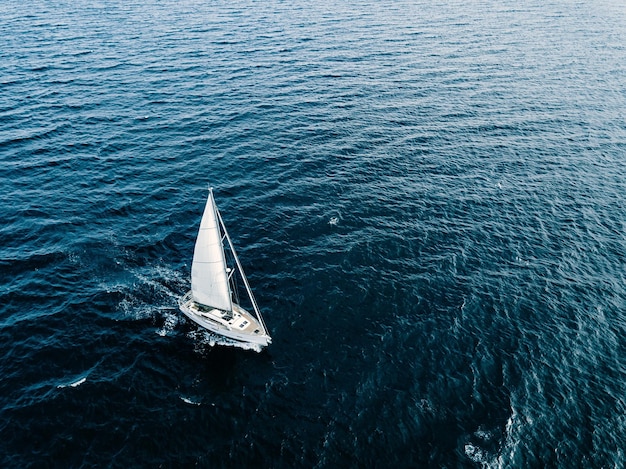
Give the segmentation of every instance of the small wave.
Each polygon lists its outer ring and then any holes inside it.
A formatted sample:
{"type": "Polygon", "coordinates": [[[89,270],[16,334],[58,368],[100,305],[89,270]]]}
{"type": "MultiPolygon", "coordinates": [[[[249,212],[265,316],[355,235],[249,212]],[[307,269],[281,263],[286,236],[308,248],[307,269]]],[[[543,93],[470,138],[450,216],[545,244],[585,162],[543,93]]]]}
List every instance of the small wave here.
{"type": "Polygon", "coordinates": [[[199,406],[202,404],[199,402],[197,402],[185,397],[181,396],[178,397],[184,402],[191,405],[199,406]]]}
{"type": "Polygon", "coordinates": [[[61,389],[69,387],[73,387],[74,388],[79,386],[85,382],[86,382],[87,378],[88,377],[83,377],[69,384],[62,384],[56,386],[58,387],[56,388],[61,389]]]}

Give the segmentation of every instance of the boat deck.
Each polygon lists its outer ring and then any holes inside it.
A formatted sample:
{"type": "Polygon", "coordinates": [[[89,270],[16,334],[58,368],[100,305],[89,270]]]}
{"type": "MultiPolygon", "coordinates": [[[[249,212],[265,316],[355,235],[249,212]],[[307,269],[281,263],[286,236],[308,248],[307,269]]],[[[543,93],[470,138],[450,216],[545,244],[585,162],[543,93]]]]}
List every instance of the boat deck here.
{"type": "Polygon", "coordinates": [[[238,305],[233,303],[233,311],[225,311],[215,308],[206,307],[195,302],[191,297],[190,292],[182,298],[179,304],[182,312],[195,322],[204,327],[218,334],[241,341],[266,345],[271,344],[271,339],[267,334],[262,324],[250,313],[238,305]]]}
{"type": "Polygon", "coordinates": [[[189,310],[193,313],[211,320],[218,322],[229,329],[233,329],[243,333],[254,334],[259,334],[262,332],[262,328],[256,319],[249,313],[242,308],[235,304],[233,312],[223,311],[215,308],[205,311],[198,307],[197,303],[193,302],[189,305],[189,310]]]}

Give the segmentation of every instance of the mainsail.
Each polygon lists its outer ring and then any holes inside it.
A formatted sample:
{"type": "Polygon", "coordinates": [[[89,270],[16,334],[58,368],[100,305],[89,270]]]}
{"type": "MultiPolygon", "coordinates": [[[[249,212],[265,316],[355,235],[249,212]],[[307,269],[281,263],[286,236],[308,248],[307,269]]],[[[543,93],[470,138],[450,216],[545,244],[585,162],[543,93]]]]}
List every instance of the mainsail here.
{"type": "Polygon", "coordinates": [[[206,204],[195,246],[191,274],[191,282],[193,299],[200,304],[227,311],[233,310],[222,243],[222,237],[218,223],[213,195],[211,190],[206,204]]]}

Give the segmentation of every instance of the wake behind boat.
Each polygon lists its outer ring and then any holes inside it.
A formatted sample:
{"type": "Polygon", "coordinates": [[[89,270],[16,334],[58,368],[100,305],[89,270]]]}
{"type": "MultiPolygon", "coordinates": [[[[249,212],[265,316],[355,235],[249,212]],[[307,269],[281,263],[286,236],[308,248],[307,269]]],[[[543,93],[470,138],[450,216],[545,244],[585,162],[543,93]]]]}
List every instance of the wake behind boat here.
{"type": "Polygon", "coordinates": [[[247,344],[255,344],[264,347],[272,342],[258,307],[215,202],[212,189],[210,189],[195,246],[191,274],[191,290],[179,300],[180,310],[194,322],[214,333],[247,344]],[[246,294],[241,300],[247,300],[246,306],[251,312],[244,308],[241,304],[239,293],[239,283],[242,283],[246,294]]]}

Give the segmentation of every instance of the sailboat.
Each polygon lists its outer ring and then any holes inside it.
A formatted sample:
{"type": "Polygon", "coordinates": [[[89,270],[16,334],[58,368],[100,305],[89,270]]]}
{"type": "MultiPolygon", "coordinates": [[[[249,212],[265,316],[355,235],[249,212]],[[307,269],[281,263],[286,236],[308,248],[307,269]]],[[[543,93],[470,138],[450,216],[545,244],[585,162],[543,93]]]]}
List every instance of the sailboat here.
{"type": "Polygon", "coordinates": [[[210,187],[195,246],[191,271],[191,290],[179,300],[180,310],[190,319],[199,325],[214,333],[241,343],[263,347],[271,344],[271,339],[231,240],[225,227],[220,213],[215,203],[212,189],[210,187]],[[252,311],[246,310],[241,304],[239,292],[240,283],[243,283],[245,306],[252,311]]]}

